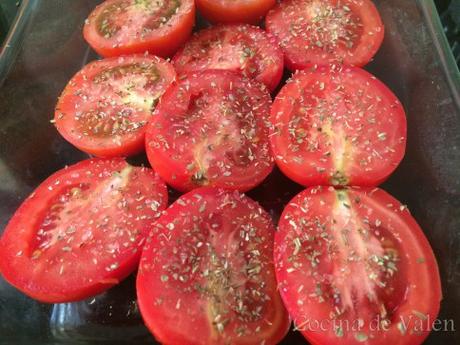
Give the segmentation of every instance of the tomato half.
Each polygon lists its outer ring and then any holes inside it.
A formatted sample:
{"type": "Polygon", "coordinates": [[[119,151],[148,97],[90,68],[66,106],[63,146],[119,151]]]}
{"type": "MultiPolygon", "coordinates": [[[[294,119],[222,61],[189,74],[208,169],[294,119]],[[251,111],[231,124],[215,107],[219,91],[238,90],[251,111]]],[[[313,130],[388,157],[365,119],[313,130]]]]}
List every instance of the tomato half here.
{"type": "Polygon", "coordinates": [[[241,23],[258,24],[272,7],[276,4],[276,0],[196,0],[197,7],[202,15],[211,22],[226,23],[241,23]]]}
{"type": "Polygon", "coordinates": [[[158,341],[169,345],[254,344],[275,344],[283,338],[288,330],[290,322],[277,290],[273,261],[273,242],[275,230],[269,215],[257,203],[240,193],[210,188],[201,188],[184,195],[168,208],[155,225],[149,239],[144,248],[137,278],[137,291],[139,308],[146,324],[158,341]]]}
{"type": "Polygon", "coordinates": [[[225,25],[209,28],[196,33],[173,58],[173,63],[178,73],[201,71],[210,69],[227,70],[238,72],[249,78],[255,79],[263,83],[272,91],[276,88],[282,77],[284,65],[282,52],[274,38],[268,35],[258,27],[241,24],[225,25]]]}
{"type": "Polygon", "coordinates": [[[64,138],[81,150],[100,157],[128,156],[137,153],[143,149],[145,136],[145,126],[152,114],[160,97],[176,77],[173,66],[164,60],[154,56],[134,55],[133,56],[113,58],[92,62],[86,66],[73,77],[64,90],[57,104],[54,119],[57,129],[64,138]]]}
{"type": "Polygon", "coordinates": [[[44,302],[55,303],[79,300],[99,293],[115,285],[137,268],[143,244],[153,224],[167,204],[167,187],[151,169],[130,166],[121,159],[106,160],[94,159],[84,161],[58,171],[41,184],[24,202],[13,216],[0,239],[0,270],[6,280],[29,296],[44,302]]]}
{"type": "Polygon", "coordinates": [[[287,68],[292,70],[303,69],[315,64],[332,64],[339,63],[347,65],[362,66],[368,63],[380,48],[384,35],[384,26],[375,5],[369,0],[284,0],[269,12],[266,18],[266,29],[279,39],[280,44],[284,51],[287,68]]]}
{"type": "Polygon", "coordinates": [[[102,56],[107,57],[146,52],[163,57],[171,56],[189,37],[192,31],[195,20],[195,7],[194,0],[106,0],[94,9],[86,21],[83,32],[84,37],[94,50],[102,56]]]}
{"type": "Polygon", "coordinates": [[[404,156],[406,144],[406,119],[404,110],[397,98],[383,83],[367,72],[358,68],[345,67],[336,69],[322,68],[299,72],[285,85],[278,95],[272,107],[271,121],[274,126],[271,141],[276,161],[281,170],[294,181],[305,186],[322,185],[341,185],[374,186],[384,181],[396,168],[404,156]]]}
{"type": "Polygon", "coordinates": [[[158,106],[146,132],[146,149],[148,158],[152,166],[168,184],[181,191],[185,191],[202,186],[220,187],[245,191],[254,187],[264,180],[272,170],[274,164],[269,142],[269,116],[271,99],[267,89],[262,84],[242,77],[238,74],[226,71],[207,71],[186,75],[167,90],[158,106]]]}
{"type": "Polygon", "coordinates": [[[287,206],[283,212],[275,238],[275,263],[280,292],[287,308],[297,327],[311,344],[327,344],[412,345],[421,344],[429,333],[439,311],[441,296],[440,278],[435,257],[428,242],[419,226],[406,207],[381,189],[353,189],[335,190],[331,187],[318,187],[305,190],[294,198],[287,206]]]}

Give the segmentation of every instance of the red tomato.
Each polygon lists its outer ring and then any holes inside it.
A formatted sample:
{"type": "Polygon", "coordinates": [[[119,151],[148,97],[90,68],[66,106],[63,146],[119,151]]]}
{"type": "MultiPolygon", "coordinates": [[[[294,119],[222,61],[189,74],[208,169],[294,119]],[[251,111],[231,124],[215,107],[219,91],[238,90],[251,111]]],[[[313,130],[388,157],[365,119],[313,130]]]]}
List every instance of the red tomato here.
{"type": "Polygon", "coordinates": [[[368,63],[377,52],[383,40],[384,34],[384,26],[375,5],[369,0],[285,0],[269,12],[266,18],[266,29],[279,39],[281,46],[284,50],[287,67],[292,70],[303,69],[315,64],[343,63],[347,65],[362,66],[368,63]]]}
{"type": "Polygon", "coordinates": [[[74,76],[63,92],[56,107],[55,117],[54,121],[58,130],[63,137],[82,151],[101,157],[127,156],[137,153],[143,149],[145,136],[145,125],[149,120],[160,97],[175,78],[175,72],[171,64],[154,56],[134,55],[126,57],[111,58],[90,63],[74,76]]]}
{"type": "Polygon", "coordinates": [[[240,193],[210,188],[201,188],[182,196],[163,214],[155,225],[143,252],[137,279],[137,292],[140,311],[147,326],[159,341],[170,345],[227,344],[243,345],[258,344],[275,344],[283,338],[288,330],[290,322],[278,293],[273,264],[273,238],[275,230],[269,215],[257,203],[240,193]]]}
{"type": "Polygon", "coordinates": [[[147,51],[152,54],[164,57],[172,55],[189,37],[192,31],[195,20],[195,5],[193,0],[106,0],[94,9],[85,23],[83,34],[86,40],[96,52],[102,56],[106,57],[137,53],[143,53],[147,51]]]}
{"type": "Polygon", "coordinates": [[[256,26],[240,24],[238,25],[227,25],[209,28],[196,33],[174,57],[172,62],[178,73],[201,71],[210,69],[227,70],[243,73],[244,76],[255,79],[263,83],[272,91],[276,88],[280,81],[283,73],[283,54],[275,39],[256,26]]]}
{"type": "Polygon", "coordinates": [[[24,202],[11,219],[0,240],[0,270],[6,280],[29,296],[44,302],[54,303],[80,300],[99,293],[115,285],[137,268],[144,241],[153,224],[167,204],[167,187],[151,169],[132,167],[121,159],[107,160],[94,159],[84,161],[56,172],[40,185],[24,202]]]}
{"type": "Polygon", "coordinates": [[[269,143],[269,116],[271,100],[268,91],[263,85],[227,71],[208,71],[186,75],[167,90],[157,108],[154,116],[148,126],[146,136],[146,148],[148,159],[155,169],[166,182],[178,190],[185,191],[202,186],[220,187],[245,191],[254,187],[264,180],[272,170],[274,164],[269,143]]]}
{"type": "Polygon", "coordinates": [[[335,190],[331,187],[319,187],[305,190],[293,199],[283,212],[275,238],[275,263],[280,292],[287,308],[297,327],[311,344],[328,344],[355,345],[360,343],[372,345],[412,345],[421,344],[428,334],[439,311],[441,296],[441,287],[437,263],[431,248],[422,231],[407,209],[391,196],[380,189],[353,189],[335,190]]]}
{"type": "Polygon", "coordinates": [[[272,107],[271,121],[274,126],[271,138],[272,147],[277,164],[286,175],[303,186],[321,185],[341,185],[374,186],[384,181],[396,168],[404,156],[406,144],[406,120],[404,110],[397,98],[383,83],[367,72],[358,68],[344,67],[336,69],[321,68],[297,73],[283,88],[278,95],[272,107]]]}
{"type": "Polygon", "coordinates": [[[276,4],[276,0],[196,0],[197,7],[202,15],[211,22],[228,23],[241,23],[258,24],[272,7],[276,4]]]}

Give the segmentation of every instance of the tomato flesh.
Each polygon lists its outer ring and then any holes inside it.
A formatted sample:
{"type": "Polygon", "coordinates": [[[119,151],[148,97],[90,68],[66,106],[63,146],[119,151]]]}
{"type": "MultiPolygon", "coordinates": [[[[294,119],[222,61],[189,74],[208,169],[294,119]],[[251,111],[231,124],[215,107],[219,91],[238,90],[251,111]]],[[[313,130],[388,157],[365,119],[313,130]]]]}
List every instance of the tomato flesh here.
{"type": "Polygon", "coordinates": [[[135,56],[112,58],[90,63],[74,76],[68,84],[62,94],[57,105],[54,119],[56,127],[64,138],[81,150],[94,155],[102,157],[129,156],[142,150],[144,146],[145,126],[152,114],[160,97],[175,78],[175,72],[172,66],[164,60],[153,56],[135,56]]]}
{"type": "Polygon", "coordinates": [[[255,79],[263,83],[272,91],[276,88],[281,79],[283,71],[283,54],[274,38],[267,35],[264,31],[257,27],[239,24],[240,25],[226,25],[209,28],[196,33],[174,57],[173,63],[178,73],[201,71],[210,69],[235,71],[241,73],[246,77],[255,79]]]}
{"type": "Polygon", "coordinates": [[[441,295],[440,279],[436,260],[429,244],[422,231],[407,209],[381,189],[362,189],[356,188],[336,190],[331,187],[314,187],[300,193],[288,204],[282,214],[275,240],[275,267],[281,295],[290,314],[299,330],[312,344],[356,344],[361,342],[374,345],[382,344],[421,344],[428,334],[439,310],[441,295]]]}
{"type": "Polygon", "coordinates": [[[276,4],[276,0],[196,0],[197,6],[201,14],[207,19],[212,22],[225,23],[241,23],[258,24],[270,9],[276,4]]]}
{"type": "Polygon", "coordinates": [[[271,116],[273,127],[271,142],[277,164],[286,175],[303,186],[325,185],[340,185],[373,186],[380,184],[394,171],[404,156],[406,144],[407,127],[404,109],[397,98],[385,85],[370,74],[358,68],[345,67],[336,69],[324,68],[313,69],[295,74],[279,93],[272,107],[271,116]]]}
{"type": "Polygon", "coordinates": [[[333,64],[337,63],[356,66],[362,66],[368,63],[379,49],[384,37],[384,27],[379,14],[371,0],[287,0],[282,2],[269,12],[266,18],[266,27],[268,31],[278,38],[284,51],[287,67],[292,70],[303,69],[316,64],[333,64]]]}
{"type": "Polygon", "coordinates": [[[244,78],[237,74],[226,71],[208,71],[204,72],[189,74],[182,78],[164,94],[148,127],[146,135],[146,148],[148,159],[154,168],[166,182],[178,190],[185,191],[202,186],[212,186],[247,191],[262,182],[271,171],[274,164],[268,139],[269,129],[268,118],[271,100],[268,92],[262,84],[244,78]]]}
{"type": "Polygon", "coordinates": [[[96,7],[87,20],[83,32],[85,38],[88,42],[100,55],[107,57],[146,52],[163,57],[172,55],[188,38],[191,34],[195,19],[195,6],[193,0],[108,0],[96,7]]]}
{"type": "Polygon", "coordinates": [[[269,215],[255,202],[240,193],[210,188],[201,188],[182,196],[163,214],[155,225],[143,252],[137,279],[137,291],[140,310],[147,326],[160,342],[172,345],[187,344],[275,344],[283,338],[287,331],[290,323],[277,291],[273,262],[273,238],[275,230],[269,215]]]}
{"type": "Polygon", "coordinates": [[[120,159],[106,160],[95,159],[83,161],[75,165],[62,169],[48,178],[24,202],[13,216],[0,240],[0,270],[6,280],[29,296],[44,302],[54,303],[78,300],[97,294],[115,285],[133,271],[137,266],[144,241],[153,223],[167,205],[167,187],[151,169],[134,167],[120,159]]]}

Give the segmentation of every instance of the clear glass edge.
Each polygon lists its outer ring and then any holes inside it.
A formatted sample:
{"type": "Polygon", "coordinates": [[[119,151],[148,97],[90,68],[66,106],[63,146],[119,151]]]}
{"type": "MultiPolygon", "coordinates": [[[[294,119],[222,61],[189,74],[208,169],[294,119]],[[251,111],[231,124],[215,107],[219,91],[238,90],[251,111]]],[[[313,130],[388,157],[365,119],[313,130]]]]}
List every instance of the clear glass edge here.
{"type": "Polygon", "coordinates": [[[417,0],[418,5],[424,15],[426,23],[436,49],[441,64],[452,94],[452,97],[456,105],[458,111],[460,111],[460,72],[443,29],[439,14],[435,5],[434,0],[417,0]]]}
{"type": "Polygon", "coordinates": [[[33,11],[36,6],[38,0],[23,0],[7,35],[1,47],[0,54],[0,87],[1,87],[8,74],[11,67],[20,49],[23,36],[24,30],[33,11]]]}

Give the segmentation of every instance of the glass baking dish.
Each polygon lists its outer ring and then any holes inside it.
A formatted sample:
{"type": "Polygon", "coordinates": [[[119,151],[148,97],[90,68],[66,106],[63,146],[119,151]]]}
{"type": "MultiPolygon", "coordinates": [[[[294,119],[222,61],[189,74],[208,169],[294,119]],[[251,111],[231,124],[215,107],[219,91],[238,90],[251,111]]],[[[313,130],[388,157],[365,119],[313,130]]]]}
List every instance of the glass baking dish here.
{"type": "MultiPolygon", "coordinates": [[[[455,327],[460,327],[460,184],[460,75],[445,38],[432,0],[377,0],[377,4],[386,26],[386,36],[383,46],[373,61],[366,68],[386,83],[400,98],[407,112],[409,129],[407,155],[397,171],[383,187],[407,205],[424,230],[432,245],[438,260],[442,277],[444,298],[442,303],[440,319],[453,321],[455,327]]],[[[18,205],[39,183],[56,170],[88,157],[61,138],[50,122],[57,98],[67,82],[83,65],[97,57],[83,40],[81,33],[84,20],[94,6],[100,2],[95,0],[64,1],[59,0],[23,0],[0,55],[0,228],[2,230],[18,205]]],[[[155,341],[143,325],[136,303],[134,280],[132,276],[118,286],[97,297],[76,303],[48,305],[35,302],[17,291],[0,278],[0,344],[145,344],[151,344],[155,341]]],[[[266,181],[249,195],[257,200],[277,219],[284,204],[302,188],[284,177],[276,170],[266,181]]],[[[431,332],[426,344],[460,344],[459,332],[431,332]]],[[[291,331],[282,344],[302,344],[306,343],[299,333],[291,331]]],[[[144,155],[133,158],[136,163],[146,162],[144,155]]],[[[178,195],[171,192],[172,199],[178,195]]]]}

